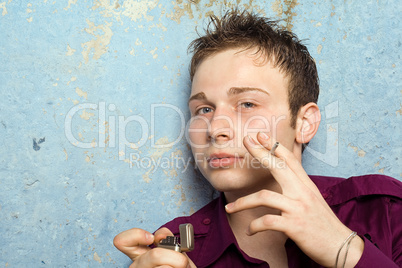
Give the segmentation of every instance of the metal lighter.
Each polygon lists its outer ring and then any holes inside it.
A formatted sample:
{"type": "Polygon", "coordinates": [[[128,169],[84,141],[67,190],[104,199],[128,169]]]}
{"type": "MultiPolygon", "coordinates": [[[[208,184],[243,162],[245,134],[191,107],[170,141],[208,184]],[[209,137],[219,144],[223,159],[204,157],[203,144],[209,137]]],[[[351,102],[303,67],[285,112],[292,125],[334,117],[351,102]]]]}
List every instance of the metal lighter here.
{"type": "Polygon", "coordinates": [[[179,241],[179,237],[172,236],[168,236],[159,243],[158,247],[174,250],[178,252],[188,252],[193,250],[194,248],[194,232],[192,224],[188,223],[186,224],[182,224],[179,226],[180,234],[180,244],[179,241]]]}

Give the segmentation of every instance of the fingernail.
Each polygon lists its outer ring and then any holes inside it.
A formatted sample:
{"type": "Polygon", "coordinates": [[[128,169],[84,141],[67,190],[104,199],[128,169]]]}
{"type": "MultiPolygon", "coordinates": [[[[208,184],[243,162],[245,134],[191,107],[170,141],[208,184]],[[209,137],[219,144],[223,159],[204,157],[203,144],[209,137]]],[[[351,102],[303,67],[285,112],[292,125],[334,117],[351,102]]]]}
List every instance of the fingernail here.
{"type": "Polygon", "coordinates": [[[248,135],[248,138],[250,142],[251,143],[255,145],[256,145],[255,141],[254,140],[251,136],[248,135]]]}
{"type": "Polygon", "coordinates": [[[234,205],[234,203],[229,203],[224,207],[228,210],[230,210],[234,205]]]}
{"type": "Polygon", "coordinates": [[[153,241],[154,237],[151,233],[146,232],[145,235],[147,241],[148,239],[148,241],[152,239],[153,241]]]}
{"type": "Polygon", "coordinates": [[[261,138],[265,140],[268,140],[269,138],[269,136],[263,132],[259,132],[261,138]]]}

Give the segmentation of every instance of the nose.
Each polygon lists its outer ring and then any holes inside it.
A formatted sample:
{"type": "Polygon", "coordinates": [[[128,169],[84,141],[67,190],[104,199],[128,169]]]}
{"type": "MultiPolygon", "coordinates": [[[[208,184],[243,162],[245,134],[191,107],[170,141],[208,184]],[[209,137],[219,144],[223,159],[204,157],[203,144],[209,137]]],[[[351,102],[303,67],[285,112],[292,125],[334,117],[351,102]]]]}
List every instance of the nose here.
{"type": "Polygon", "coordinates": [[[233,139],[234,137],[234,121],[232,117],[221,109],[216,109],[213,116],[210,121],[210,125],[208,129],[208,138],[213,141],[216,142],[225,142],[233,139]]]}

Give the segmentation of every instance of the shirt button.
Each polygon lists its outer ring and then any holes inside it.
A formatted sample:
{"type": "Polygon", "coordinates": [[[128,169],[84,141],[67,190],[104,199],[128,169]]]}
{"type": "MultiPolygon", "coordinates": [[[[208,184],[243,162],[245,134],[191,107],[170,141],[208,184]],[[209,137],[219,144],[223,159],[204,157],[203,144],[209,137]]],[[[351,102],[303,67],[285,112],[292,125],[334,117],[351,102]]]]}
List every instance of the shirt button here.
{"type": "Polygon", "coordinates": [[[208,218],[206,218],[203,220],[203,224],[205,225],[209,225],[211,222],[212,221],[208,218]]]}
{"type": "Polygon", "coordinates": [[[327,192],[323,192],[322,195],[324,199],[327,199],[329,195],[327,192]]]}

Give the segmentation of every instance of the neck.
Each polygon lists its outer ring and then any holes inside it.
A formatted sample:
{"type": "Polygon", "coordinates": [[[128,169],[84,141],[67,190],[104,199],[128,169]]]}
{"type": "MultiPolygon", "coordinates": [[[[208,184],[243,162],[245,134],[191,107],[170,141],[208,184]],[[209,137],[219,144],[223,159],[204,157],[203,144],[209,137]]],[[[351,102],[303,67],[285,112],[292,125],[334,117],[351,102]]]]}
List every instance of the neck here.
{"type": "MultiPolygon", "coordinates": [[[[275,215],[281,215],[279,210],[267,207],[259,206],[260,207],[251,208],[231,214],[227,214],[228,221],[231,228],[241,249],[247,254],[252,257],[263,260],[269,263],[271,267],[287,267],[287,257],[284,245],[287,239],[287,236],[281,232],[270,230],[259,232],[251,236],[247,235],[247,231],[251,222],[256,219],[268,214],[275,215]]],[[[224,192],[227,202],[232,202],[243,196],[251,193],[244,192],[240,193],[224,192]]],[[[269,187],[264,189],[281,193],[282,191],[279,185],[273,179],[274,183],[269,187]]]]}
{"type": "MultiPolygon", "coordinates": [[[[246,230],[251,221],[255,219],[263,216],[269,214],[280,215],[280,211],[269,207],[261,206],[256,207],[248,209],[237,212],[232,214],[228,214],[228,219],[232,229],[240,230],[241,228],[247,228],[243,230],[246,230]]],[[[267,180],[268,184],[264,188],[255,190],[255,189],[236,191],[226,192],[224,193],[227,203],[233,202],[240,198],[257,192],[264,189],[267,190],[279,193],[282,193],[282,190],[280,186],[276,181],[276,180],[272,178],[267,180]]]]}
{"type": "Polygon", "coordinates": [[[250,188],[233,191],[224,192],[225,200],[226,198],[227,203],[229,203],[233,202],[242,197],[244,197],[258,192],[262,190],[267,190],[279,193],[282,193],[282,190],[280,186],[277,182],[273,177],[271,177],[266,179],[265,185],[257,187],[258,188],[250,188]]]}

